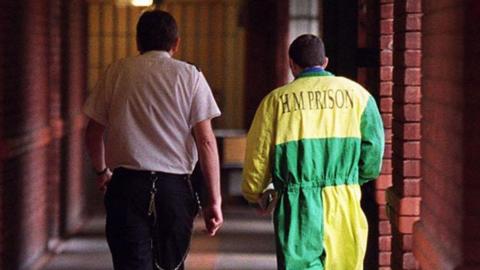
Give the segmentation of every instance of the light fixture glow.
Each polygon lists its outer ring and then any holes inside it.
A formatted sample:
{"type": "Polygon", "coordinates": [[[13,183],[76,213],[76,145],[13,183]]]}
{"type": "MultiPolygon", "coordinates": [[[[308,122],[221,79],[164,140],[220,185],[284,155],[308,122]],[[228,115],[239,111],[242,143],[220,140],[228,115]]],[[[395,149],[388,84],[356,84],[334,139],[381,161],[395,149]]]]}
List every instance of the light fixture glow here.
{"type": "Polygon", "coordinates": [[[131,4],[134,6],[149,6],[153,4],[153,0],[131,0],[131,4]]]}

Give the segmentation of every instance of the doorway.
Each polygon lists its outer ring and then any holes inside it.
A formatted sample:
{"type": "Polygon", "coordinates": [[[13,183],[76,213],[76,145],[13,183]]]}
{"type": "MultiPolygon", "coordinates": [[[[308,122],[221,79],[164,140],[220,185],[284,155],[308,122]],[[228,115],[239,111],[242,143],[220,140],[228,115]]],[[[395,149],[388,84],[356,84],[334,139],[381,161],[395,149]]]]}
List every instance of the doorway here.
{"type": "MultiPolygon", "coordinates": [[[[356,1],[342,0],[335,1],[321,0],[323,23],[321,27],[326,49],[326,53],[329,58],[329,70],[338,76],[343,76],[359,82],[363,86],[372,94],[379,105],[379,20],[379,7],[377,1],[371,0],[360,0],[356,1]]],[[[369,231],[367,251],[364,263],[364,269],[379,269],[379,210],[376,200],[376,186],[374,180],[362,186],[362,207],[367,217],[369,225],[369,231]]]]}

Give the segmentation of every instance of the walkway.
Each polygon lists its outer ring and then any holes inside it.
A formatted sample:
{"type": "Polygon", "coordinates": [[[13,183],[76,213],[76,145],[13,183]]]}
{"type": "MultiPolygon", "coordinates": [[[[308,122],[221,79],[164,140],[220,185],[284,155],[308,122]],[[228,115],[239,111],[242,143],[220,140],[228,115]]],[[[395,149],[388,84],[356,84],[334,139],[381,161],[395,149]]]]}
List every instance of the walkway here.
{"type": "MultiPolygon", "coordinates": [[[[192,242],[191,253],[187,259],[186,270],[265,270],[276,269],[273,233],[273,227],[270,219],[258,217],[253,210],[243,206],[229,206],[224,210],[225,220],[223,228],[216,237],[211,238],[202,233],[204,221],[197,219],[195,223],[195,232],[192,242]]],[[[91,220],[80,234],[64,243],[60,249],[61,253],[54,257],[44,270],[112,270],[112,265],[104,235],[104,221],[102,216],[91,220]]]]}

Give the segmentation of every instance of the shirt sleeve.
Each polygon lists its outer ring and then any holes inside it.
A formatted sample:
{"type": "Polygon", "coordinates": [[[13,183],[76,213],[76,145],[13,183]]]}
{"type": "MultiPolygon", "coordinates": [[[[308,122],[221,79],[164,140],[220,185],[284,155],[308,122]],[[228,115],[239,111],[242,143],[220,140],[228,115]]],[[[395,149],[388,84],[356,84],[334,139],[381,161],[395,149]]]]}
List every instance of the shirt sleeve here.
{"type": "Polygon", "coordinates": [[[193,126],[198,123],[205,120],[210,119],[217,117],[221,115],[221,113],[215,100],[212,93],[211,89],[208,84],[203,74],[200,71],[199,74],[198,79],[194,87],[195,87],[190,114],[190,126],[193,126]]]}
{"type": "Polygon", "coordinates": [[[360,185],[378,177],[380,173],[384,150],[384,145],[385,141],[384,136],[384,131],[382,119],[377,106],[375,100],[370,96],[365,109],[362,115],[361,122],[361,149],[359,167],[359,175],[360,185]]]}
{"type": "Polygon", "coordinates": [[[274,108],[270,98],[267,96],[261,103],[257,110],[253,121],[247,136],[247,140],[246,153],[243,172],[242,193],[245,199],[254,204],[271,181],[271,167],[274,145],[274,108]]]}
{"type": "Polygon", "coordinates": [[[106,125],[108,121],[108,113],[107,106],[108,106],[106,93],[107,91],[106,87],[106,83],[108,71],[108,68],[106,73],[98,80],[96,85],[89,95],[84,105],[83,110],[86,115],[97,122],[103,125],[106,125]]]}

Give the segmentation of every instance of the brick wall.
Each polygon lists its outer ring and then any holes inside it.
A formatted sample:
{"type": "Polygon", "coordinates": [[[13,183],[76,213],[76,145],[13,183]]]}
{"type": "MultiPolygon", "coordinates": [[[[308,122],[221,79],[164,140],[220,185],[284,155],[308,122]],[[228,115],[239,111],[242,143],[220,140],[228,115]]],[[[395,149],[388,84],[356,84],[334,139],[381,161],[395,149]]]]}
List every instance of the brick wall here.
{"type": "Polygon", "coordinates": [[[0,67],[0,205],[0,269],[31,269],[36,261],[47,251],[49,240],[60,238],[60,231],[68,233],[73,226],[81,223],[83,207],[82,176],[83,168],[81,132],[83,128],[83,122],[79,112],[85,89],[84,1],[34,0],[4,1],[0,3],[0,40],[1,46],[0,67]]]}
{"type": "Polygon", "coordinates": [[[393,88],[393,30],[394,0],[382,0],[380,3],[380,84],[379,88],[380,98],[380,109],[384,123],[386,142],[382,172],[376,183],[376,200],[379,205],[379,222],[378,226],[379,236],[379,269],[384,270],[390,269],[391,259],[391,225],[386,214],[386,204],[385,193],[386,189],[392,185],[392,108],[393,100],[392,96],[393,88]]]}
{"type": "Polygon", "coordinates": [[[421,113],[420,109],[421,85],[421,55],[422,51],[421,38],[421,30],[422,2],[418,0],[397,0],[394,7],[394,39],[393,62],[394,67],[393,76],[393,123],[392,127],[393,133],[392,148],[393,152],[392,161],[392,174],[393,186],[387,190],[387,208],[392,226],[392,246],[391,269],[418,269],[418,265],[412,253],[412,240],[413,224],[419,219],[420,211],[420,183],[421,177],[420,164],[421,160],[420,145],[421,134],[420,130],[421,113]]]}
{"type": "Polygon", "coordinates": [[[414,253],[423,269],[445,270],[450,269],[480,269],[480,186],[478,179],[480,171],[478,164],[480,149],[480,95],[478,88],[480,81],[480,70],[477,65],[480,60],[480,28],[478,22],[480,15],[480,1],[470,1],[440,0],[438,1],[425,1],[423,24],[423,87],[422,112],[424,119],[422,126],[422,151],[423,155],[422,166],[422,206],[421,221],[415,226],[414,237],[414,253]]]}

